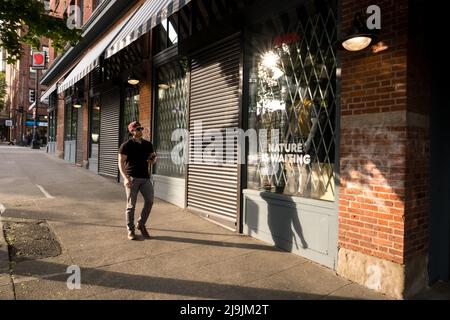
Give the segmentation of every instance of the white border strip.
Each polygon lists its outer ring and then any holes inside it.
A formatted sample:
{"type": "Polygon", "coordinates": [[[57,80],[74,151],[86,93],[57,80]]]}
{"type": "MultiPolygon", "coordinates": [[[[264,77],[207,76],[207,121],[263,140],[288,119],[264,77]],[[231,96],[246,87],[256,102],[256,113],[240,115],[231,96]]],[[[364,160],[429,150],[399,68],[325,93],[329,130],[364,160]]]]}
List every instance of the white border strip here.
{"type": "Polygon", "coordinates": [[[44,195],[46,198],[50,199],[54,199],[54,197],[49,194],[42,186],[38,185],[36,185],[44,195]]]}

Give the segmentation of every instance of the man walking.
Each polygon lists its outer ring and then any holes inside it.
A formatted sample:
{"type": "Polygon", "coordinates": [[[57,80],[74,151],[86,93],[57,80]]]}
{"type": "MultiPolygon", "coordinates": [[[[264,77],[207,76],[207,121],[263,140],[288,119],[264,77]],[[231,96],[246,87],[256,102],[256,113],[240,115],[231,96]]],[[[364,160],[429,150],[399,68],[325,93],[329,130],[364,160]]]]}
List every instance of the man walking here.
{"type": "Polygon", "coordinates": [[[150,180],[149,171],[149,166],[155,162],[156,155],[151,142],[142,139],[142,134],[143,128],[138,121],[128,124],[128,129],[132,136],[129,140],[122,144],[119,149],[119,169],[124,181],[127,199],[126,218],[129,240],[136,240],[134,220],[134,216],[138,193],[140,192],[144,199],[144,206],[142,210],[140,218],[137,223],[136,228],[141,231],[143,237],[149,239],[150,236],[145,226],[152,208],[154,199],[154,193],[153,186],[150,180]]]}

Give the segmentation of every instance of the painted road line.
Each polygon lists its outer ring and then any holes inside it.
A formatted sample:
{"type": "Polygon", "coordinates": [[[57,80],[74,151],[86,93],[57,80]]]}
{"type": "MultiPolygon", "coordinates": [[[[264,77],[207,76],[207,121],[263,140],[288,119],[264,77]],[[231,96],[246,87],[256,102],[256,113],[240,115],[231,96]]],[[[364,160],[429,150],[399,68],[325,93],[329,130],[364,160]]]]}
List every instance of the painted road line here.
{"type": "Polygon", "coordinates": [[[36,185],[44,195],[46,198],[50,199],[54,199],[54,197],[49,194],[42,186],[38,185],[36,185]]]}

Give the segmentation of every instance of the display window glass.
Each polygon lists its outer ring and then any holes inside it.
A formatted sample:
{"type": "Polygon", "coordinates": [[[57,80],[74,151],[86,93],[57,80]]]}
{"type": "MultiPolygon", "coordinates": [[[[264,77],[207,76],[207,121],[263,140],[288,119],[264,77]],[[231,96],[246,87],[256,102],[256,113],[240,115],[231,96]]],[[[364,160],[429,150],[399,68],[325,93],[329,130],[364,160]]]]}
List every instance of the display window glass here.
{"type": "Polygon", "coordinates": [[[156,110],[154,125],[154,140],[156,151],[158,156],[158,160],[154,166],[154,173],[158,175],[181,178],[185,178],[185,164],[173,162],[171,154],[175,147],[180,141],[172,141],[172,134],[176,129],[187,129],[187,112],[189,85],[188,78],[188,63],[187,59],[180,59],[164,65],[157,69],[156,110]]]}
{"type": "Polygon", "coordinates": [[[250,31],[249,83],[248,128],[258,131],[258,149],[248,154],[248,188],[294,196],[329,201],[335,201],[335,184],[336,160],[335,155],[336,133],[336,59],[335,44],[337,35],[335,15],[333,9],[318,9],[310,7],[299,7],[252,27],[250,31]]]}

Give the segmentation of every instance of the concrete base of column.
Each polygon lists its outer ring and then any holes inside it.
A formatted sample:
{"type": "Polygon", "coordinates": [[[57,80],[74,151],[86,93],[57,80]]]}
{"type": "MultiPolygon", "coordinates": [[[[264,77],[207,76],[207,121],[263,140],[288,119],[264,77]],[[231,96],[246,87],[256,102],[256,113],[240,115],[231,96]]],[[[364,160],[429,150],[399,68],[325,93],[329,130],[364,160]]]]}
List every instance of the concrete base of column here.
{"type": "Polygon", "coordinates": [[[376,291],[380,292],[397,299],[408,299],[426,288],[428,284],[427,261],[427,257],[419,257],[412,259],[405,265],[399,264],[347,249],[341,248],[339,251],[337,273],[341,276],[376,291]]]}

